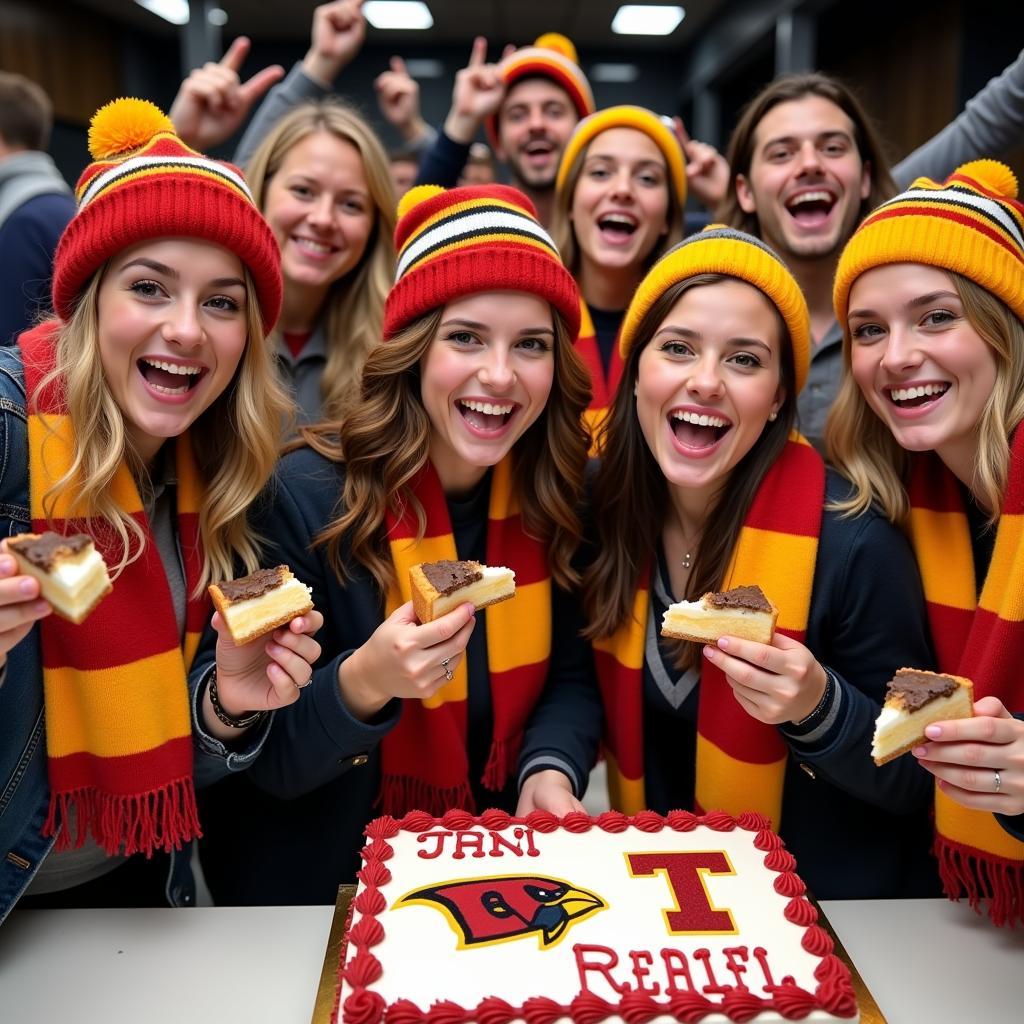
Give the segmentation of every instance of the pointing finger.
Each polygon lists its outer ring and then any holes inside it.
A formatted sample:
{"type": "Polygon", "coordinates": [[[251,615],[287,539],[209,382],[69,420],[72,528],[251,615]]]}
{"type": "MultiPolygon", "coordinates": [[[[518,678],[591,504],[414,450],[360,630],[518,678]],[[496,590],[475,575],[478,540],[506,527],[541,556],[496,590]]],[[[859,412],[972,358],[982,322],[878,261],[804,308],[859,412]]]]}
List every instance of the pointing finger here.
{"type": "Polygon", "coordinates": [[[231,44],[221,59],[220,65],[236,72],[239,71],[250,50],[251,43],[247,36],[238,36],[231,44]]]}

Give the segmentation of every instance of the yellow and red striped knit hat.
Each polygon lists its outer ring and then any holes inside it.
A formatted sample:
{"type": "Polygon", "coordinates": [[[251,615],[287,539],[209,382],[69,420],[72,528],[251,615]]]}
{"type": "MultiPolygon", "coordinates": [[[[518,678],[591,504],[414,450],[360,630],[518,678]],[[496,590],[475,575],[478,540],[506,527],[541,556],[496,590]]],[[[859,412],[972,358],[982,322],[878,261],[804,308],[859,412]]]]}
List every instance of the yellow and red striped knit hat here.
{"type": "Polygon", "coordinates": [[[556,189],[563,189],[573,164],[583,150],[600,134],[614,128],[631,128],[648,136],[660,150],[665,159],[668,173],[681,208],[685,204],[687,193],[687,181],[684,156],[681,146],[672,128],[657,114],[645,108],[632,105],[619,105],[600,110],[581,120],[563,151],[556,178],[556,189]]]}
{"type": "Polygon", "coordinates": [[[95,161],[84,170],[76,186],[77,213],[61,237],[55,257],[53,284],[54,310],[64,320],[70,319],[82,288],[102,265],[119,251],[149,239],[176,237],[198,238],[221,246],[237,255],[253,277],[264,327],[268,333],[276,321],[283,301],[279,250],[271,231],[256,206],[241,171],[233,165],[208,158],[189,148],[177,135],[171,120],[153,104],[141,99],[120,98],[104,106],[91,119],[88,148],[95,161]]]}
{"type": "Polygon", "coordinates": [[[779,256],[758,238],[722,224],[712,224],[673,247],[657,261],[638,286],[626,312],[619,335],[620,353],[625,360],[634,341],[640,323],[657,300],[674,284],[701,274],[718,274],[733,277],[748,283],[759,290],[774,304],[787,327],[793,351],[796,394],[802,390],[809,371],[811,352],[810,318],[805,298],[794,277],[779,256]]]}
{"type": "Polygon", "coordinates": [[[857,277],[874,267],[897,263],[921,263],[960,274],[997,296],[1024,322],[1024,205],[1017,201],[1017,179],[1011,170],[999,161],[983,159],[961,165],[943,184],[921,177],[906,191],[877,207],[865,218],[844,249],[837,268],[833,296],[838,323],[846,324],[850,290],[857,277]]]}
{"type": "Polygon", "coordinates": [[[534,293],[554,306],[565,320],[572,337],[578,333],[580,317],[578,286],[562,263],[554,241],[538,221],[534,207],[527,197],[511,186],[496,184],[449,189],[428,185],[415,187],[400,199],[395,237],[397,256],[396,281],[386,300],[383,332],[386,340],[420,317],[454,299],[478,292],[508,290],[534,293]]]}
{"type": "MultiPolygon", "coordinates": [[[[500,63],[500,74],[508,90],[521,79],[541,77],[551,80],[567,93],[580,119],[584,118],[596,110],[590,85],[580,66],[576,50],[570,39],[558,33],[546,33],[537,38],[533,46],[520,48],[500,63]]],[[[499,145],[498,134],[499,112],[487,117],[485,124],[487,134],[492,147],[497,149],[499,145]]]]}

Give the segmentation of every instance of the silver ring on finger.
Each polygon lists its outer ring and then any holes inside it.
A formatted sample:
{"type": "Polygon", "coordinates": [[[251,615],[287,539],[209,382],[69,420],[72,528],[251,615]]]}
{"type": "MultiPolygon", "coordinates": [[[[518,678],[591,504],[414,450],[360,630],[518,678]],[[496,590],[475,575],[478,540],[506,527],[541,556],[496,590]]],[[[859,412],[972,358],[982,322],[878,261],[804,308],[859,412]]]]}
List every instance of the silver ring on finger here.
{"type": "Polygon", "coordinates": [[[440,663],[444,671],[444,676],[446,681],[451,681],[453,678],[453,674],[450,667],[451,657],[445,659],[440,663]]]}
{"type": "Polygon", "coordinates": [[[1001,789],[1001,777],[1000,773],[998,769],[993,769],[994,775],[994,791],[997,795],[1001,789]]]}
{"type": "Polygon", "coordinates": [[[305,682],[301,683],[295,683],[296,688],[301,691],[310,685],[312,681],[312,674],[305,682]]]}

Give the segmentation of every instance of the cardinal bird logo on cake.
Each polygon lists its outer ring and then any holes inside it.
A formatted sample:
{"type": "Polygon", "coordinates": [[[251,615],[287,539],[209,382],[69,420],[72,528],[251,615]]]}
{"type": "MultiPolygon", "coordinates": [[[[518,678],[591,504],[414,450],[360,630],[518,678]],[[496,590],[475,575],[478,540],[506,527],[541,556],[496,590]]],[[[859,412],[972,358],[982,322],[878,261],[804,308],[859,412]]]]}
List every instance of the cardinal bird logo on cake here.
{"type": "Polygon", "coordinates": [[[414,905],[429,906],[442,911],[459,940],[458,948],[462,949],[518,939],[537,933],[541,950],[551,948],[562,939],[572,925],[608,906],[601,898],[564,880],[545,877],[514,875],[455,880],[416,890],[397,900],[395,907],[414,905]]]}

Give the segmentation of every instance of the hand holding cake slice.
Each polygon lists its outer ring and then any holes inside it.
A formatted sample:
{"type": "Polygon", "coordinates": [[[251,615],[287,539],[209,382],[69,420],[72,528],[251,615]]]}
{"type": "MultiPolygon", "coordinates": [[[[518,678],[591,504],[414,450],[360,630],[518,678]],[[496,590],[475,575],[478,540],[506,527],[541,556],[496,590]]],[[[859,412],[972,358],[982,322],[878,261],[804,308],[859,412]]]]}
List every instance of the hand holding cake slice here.
{"type": "Polygon", "coordinates": [[[311,589],[299,581],[285,564],[271,569],[260,569],[247,576],[209,586],[208,591],[234,642],[239,645],[247,643],[271,631],[312,610],[311,589]]]}
{"type": "Polygon", "coordinates": [[[724,634],[767,644],[771,642],[779,612],[757,585],[736,587],[726,591],[705,593],[697,602],[680,601],[669,606],[664,615],[661,636],[693,642],[715,644],[724,634]]]}
{"type": "Polygon", "coordinates": [[[472,603],[477,610],[513,597],[515,593],[515,572],[507,567],[489,567],[474,561],[443,560],[431,563],[421,563],[410,567],[410,580],[415,613],[421,623],[426,623],[446,614],[465,602],[472,603]]]}
{"type": "Polygon", "coordinates": [[[926,742],[925,727],[935,722],[973,717],[973,682],[966,678],[901,667],[887,686],[886,700],[876,721],[872,750],[872,756],[876,765],[880,766],[926,742]]]}
{"type": "Polygon", "coordinates": [[[113,589],[103,556],[95,549],[91,538],[85,534],[63,536],[51,531],[40,534],[28,533],[7,539],[7,549],[15,558],[20,572],[35,578],[40,582],[40,596],[51,604],[55,613],[75,624],[83,622],[103,597],[113,589]]]}

